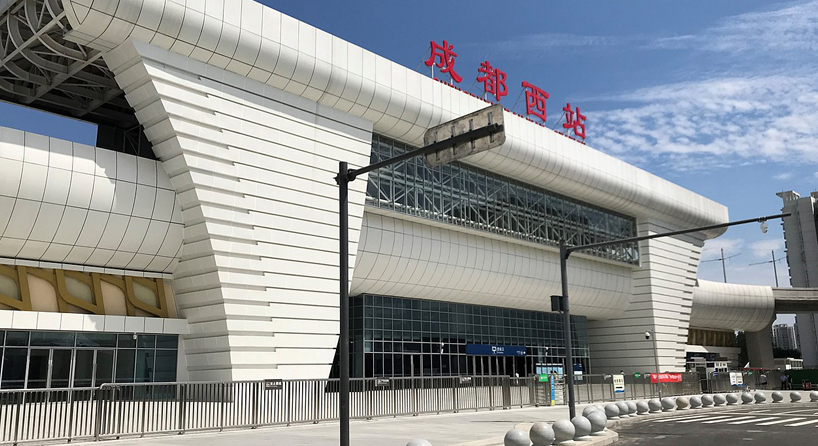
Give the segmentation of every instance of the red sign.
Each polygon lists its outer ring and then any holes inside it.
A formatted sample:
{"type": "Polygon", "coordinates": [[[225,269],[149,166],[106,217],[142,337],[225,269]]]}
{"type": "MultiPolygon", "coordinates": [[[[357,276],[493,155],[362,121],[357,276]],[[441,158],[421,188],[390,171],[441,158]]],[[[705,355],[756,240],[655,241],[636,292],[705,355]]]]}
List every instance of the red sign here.
{"type": "Polygon", "coordinates": [[[431,50],[431,54],[428,60],[425,61],[425,64],[430,67],[434,65],[441,69],[441,73],[449,73],[453,81],[457,83],[462,82],[462,77],[457,74],[454,70],[455,58],[457,57],[457,53],[453,52],[453,45],[448,43],[445,39],[442,46],[433,41],[430,42],[431,50]],[[438,59],[437,63],[434,62],[438,59]]]}
{"type": "MultiPolygon", "coordinates": [[[[441,73],[448,73],[453,83],[460,83],[463,79],[454,69],[455,61],[458,55],[453,50],[453,45],[444,39],[442,45],[430,40],[430,57],[424,62],[427,67],[438,67],[441,73]]],[[[488,61],[483,61],[478,69],[477,82],[483,83],[484,93],[493,96],[495,101],[499,102],[503,96],[508,96],[507,74],[491,65],[488,61]]],[[[546,119],[546,100],[550,97],[548,92],[524,80],[521,85],[525,89],[526,97],[526,115],[538,118],[543,122],[539,124],[543,126],[546,119]]],[[[562,127],[573,131],[573,136],[568,132],[563,134],[573,139],[581,138],[583,144],[586,137],[585,126],[586,116],[581,114],[579,106],[574,112],[569,102],[563,109],[565,113],[566,121],[562,127]]],[[[434,77],[434,68],[432,68],[432,77],[434,77]]],[[[477,96],[467,91],[467,93],[472,96],[477,96]]],[[[457,86],[452,87],[460,90],[457,86]]]]}
{"type": "Polygon", "coordinates": [[[571,104],[568,103],[562,110],[565,111],[566,123],[563,123],[563,128],[569,129],[573,129],[575,135],[585,140],[585,122],[586,116],[581,114],[578,105],[575,112],[571,109],[571,104]]]}
{"type": "Polygon", "coordinates": [[[528,115],[533,115],[539,118],[544,122],[546,121],[546,99],[550,98],[549,93],[525,81],[522,82],[522,87],[526,89],[526,109],[528,115]]]}
{"type": "Polygon", "coordinates": [[[484,92],[493,95],[497,101],[508,94],[508,89],[506,85],[506,73],[491,66],[491,65],[488,61],[484,61],[478,69],[479,74],[476,81],[484,83],[484,92]]]}
{"type": "MultiPolygon", "coordinates": [[[[682,373],[659,373],[658,378],[661,382],[674,383],[682,383],[682,373]]],[[[658,383],[657,377],[657,373],[651,373],[651,383],[658,383]]]]}

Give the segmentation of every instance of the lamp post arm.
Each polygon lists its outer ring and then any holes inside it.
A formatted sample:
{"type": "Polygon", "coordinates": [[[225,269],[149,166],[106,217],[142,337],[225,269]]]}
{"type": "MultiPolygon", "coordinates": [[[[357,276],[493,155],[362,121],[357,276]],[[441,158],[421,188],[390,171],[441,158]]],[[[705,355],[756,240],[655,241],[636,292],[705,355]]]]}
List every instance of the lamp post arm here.
{"type": "Polygon", "coordinates": [[[755,222],[760,223],[769,220],[791,216],[791,212],[773,215],[760,217],[719,224],[705,226],[675,231],[628,238],[595,243],[590,244],[573,246],[567,247],[566,255],[570,255],[572,252],[618,244],[637,242],[656,238],[673,236],[722,228],[755,222]]]}

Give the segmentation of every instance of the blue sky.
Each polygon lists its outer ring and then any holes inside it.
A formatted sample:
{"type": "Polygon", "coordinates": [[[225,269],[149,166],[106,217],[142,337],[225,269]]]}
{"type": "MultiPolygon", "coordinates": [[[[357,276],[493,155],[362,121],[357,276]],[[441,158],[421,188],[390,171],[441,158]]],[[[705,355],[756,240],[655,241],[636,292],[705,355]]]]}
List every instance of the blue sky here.
{"type": "MultiPolygon", "coordinates": [[[[580,106],[587,117],[587,143],[728,206],[732,220],[778,213],[782,205],[775,192],[792,189],[805,196],[817,188],[818,168],[814,162],[818,148],[818,1],[776,2],[754,0],[661,2],[655,0],[559,2],[529,1],[505,2],[431,2],[265,0],[261,2],[403,65],[428,74],[422,63],[429,55],[429,40],[448,40],[459,55],[455,66],[464,79],[460,87],[480,94],[480,86],[472,84],[478,65],[485,60],[509,74],[509,95],[502,100],[506,107],[524,111],[524,101],[518,101],[521,81],[526,80],[550,92],[548,126],[554,125],[559,111],[567,101],[580,106]]],[[[783,234],[777,221],[764,236],[755,225],[730,229],[725,235],[706,244],[703,260],[716,258],[723,247],[726,256],[737,255],[727,262],[728,282],[774,285],[772,264],[749,266],[770,259],[770,250],[783,257],[783,234]]],[[[94,127],[85,124],[56,122],[54,118],[3,104],[0,108],[3,125],[93,143],[94,127]]],[[[721,262],[704,262],[698,277],[709,280],[722,280],[721,262]]],[[[781,286],[789,286],[785,262],[778,263],[781,286]]]]}

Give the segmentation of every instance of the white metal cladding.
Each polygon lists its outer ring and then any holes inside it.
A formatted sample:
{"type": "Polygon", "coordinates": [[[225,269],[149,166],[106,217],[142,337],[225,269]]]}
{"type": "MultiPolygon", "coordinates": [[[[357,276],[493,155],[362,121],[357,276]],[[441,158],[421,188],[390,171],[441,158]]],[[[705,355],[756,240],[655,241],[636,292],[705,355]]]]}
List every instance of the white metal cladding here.
{"type": "MultiPolygon", "coordinates": [[[[416,218],[400,216],[396,219],[390,211],[366,209],[357,260],[353,276],[351,294],[378,294],[542,311],[550,311],[550,295],[560,294],[559,257],[557,251],[542,249],[529,242],[519,242],[466,229],[432,223],[416,218]]],[[[596,261],[580,256],[573,256],[568,269],[572,313],[593,318],[608,318],[621,316],[631,294],[631,267],[596,261]]]]}
{"type": "MultiPolygon", "coordinates": [[[[188,320],[191,332],[184,342],[191,379],[198,380],[278,378],[320,378],[328,376],[338,341],[338,188],[334,181],[339,160],[348,160],[353,168],[367,163],[371,149],[371,123],[327,107],[171,52],[136,41],[125,44],[105,56],[178,192],[186,225],[183,252],[172,282],[180,314],[188,320]]],[[[365,200],[366,174],[349,186],[350,266],[354,265],[365,200]]]]}
{"type": "Polygon", "coordinates": [[[729,284],[699,280],[698,284],[693,293],[693,306],[690,318],[690,327],[695,328],[730,330],[743,330],[753,332],[763,330],[775,319],[775,302],[772,288],[768,286],[729,284]]]}
{"type": "Polygon", "coordinates": [[[12,129],[0,127],[0,257],[52,263],[51,268],[65,264],[144,272],[171,273],[175,268],[181,248],[184,228],[181,211],[173,186],[160,163],[144,158],[12,129]]]}
{"type": "MultiPolygon", "coordinates": [[[[106,52],[129,39],[142,41],[283,90],[374,123],[374,131],[413,145],[419,145],[427,128],[484,107],[486,103],[251,0],[213,0],[182,3],[171,0],[62,0],[72,30],[65,38],[106,52]]],[[[635,217],[660,217],[664,220],[678,222],[681,227],[726,222],[728,213],[725,207],[656,176],[514,115],[506,117],[507,143],[500,148],[472,156],[465,162],[635,217]]],[[[717,231],[707,235],[714,236],[724,231],[717,231]]]]}

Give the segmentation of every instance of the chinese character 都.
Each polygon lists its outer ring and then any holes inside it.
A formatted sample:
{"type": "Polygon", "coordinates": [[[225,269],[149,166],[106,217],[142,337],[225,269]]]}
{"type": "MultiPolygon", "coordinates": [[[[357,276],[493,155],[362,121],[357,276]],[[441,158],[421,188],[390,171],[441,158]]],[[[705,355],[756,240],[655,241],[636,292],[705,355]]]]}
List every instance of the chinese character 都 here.
{"type": "Polygon", "coordinates": [[[584,140],[585,138],[585,124],[586,116],[580,113],[580,109],[577,105],[575,113],[571,108],[571,104],[567,103],[563,110],[566,114],[566,123],[563,123],[563,128],[571,128],[574,130],[574,134],[584,140]]]}
{"type": "Polygon", "coordinates": [[[441,73],[446,73],[450,74],[452,80],[457,83],[462,82],[462,77],[457,74],[454,70],[455,59],[458,55],[453,51],[453,45],[448,43],[445,39],[442,46],[433,41],[430,42],[431,48],[431,54],[428,60],[425,61],[425,64],[430,67],[434,65],[440,68],[441,73]],[[437,63],[434,62],[438,59],[437,63]]]}
{"type": "Polygon", "coordinates": [[[546,99],[550,98],[549,93],[525,81],[522,82],[522,87],[526,89],[526,109],[528,115],[533,115],[541,119],[543,122],[546,121],[546,99]]]}
{"type": "Polygon", "coordinates": [[[477,72],[481,73],[477,78],[477,82],[484,82],[484,91],[489,94],[493,95],[498,101],[509,93],[506,84],[507,74],[491,66],[489,62],[486,61],[481,63],[481,65],[477,72]]]}

